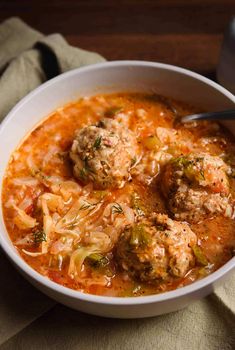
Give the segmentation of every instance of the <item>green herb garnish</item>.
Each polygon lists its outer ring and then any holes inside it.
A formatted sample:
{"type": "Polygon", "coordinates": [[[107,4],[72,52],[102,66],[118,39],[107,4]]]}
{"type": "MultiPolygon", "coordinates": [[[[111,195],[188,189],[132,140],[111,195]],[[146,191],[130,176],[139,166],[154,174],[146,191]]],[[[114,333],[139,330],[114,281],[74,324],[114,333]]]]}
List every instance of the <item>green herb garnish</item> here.
{"type": "Polygon", "coordinates": [[[163,231],[167,228],[165,226],[160,224],[156,224],[156,229],[159,231],[163,231]]]}
{"type": "Polygon", "coordinates": [[[112,207],[112,213],[114,214],[115,213],[119,214],[123,213],[123,210],[120,204],[119,203],[115,203],[112,207]]]}
{"type": "Polygon", "coordinates": [[[208,261],[201,248],[197,245],[193,247],[192,248],[197,261],[200,265],[206,266],[208,265],[208,261]]]}
{"type": "Polygon", "coordinates": [[[187,157],[183,156],[177,158],[172,160],[173,164],[174,164],[182,169],[185,177],[189,180],[191,181],[195,181],[199,182],[200,181],[205,180],[204,171],[201,169],[199,164],[199,170],[197,166],[196,168],[197,163],[201,162],[204,159],[199,157],[192,160],[187,159],[187,157]]]}
{"type": "Polygon", "coordinates": [[[200,174],[201,180],[205,180],[205,176],[203,170],[200,170],[200,174]]]}
{"type": "Polygon", "coordinates": [[[89,160],[88,156],[86,156],[83,161],[84,165],[84,166],[80,171],[79,177],[83,180],[85,180],[89,174],[91,176],[94,172],[90,167],[88,162],[89,160]]]}
{"type": "Polygon", "coordinates": [[[46,237],[46,235],[44,231],[43,230],[40,230],[33,232],[33,239],[35,244],[39,244],[42,243],[42,242],[47,240],[46,237]]]}
{"type": "Polygon", "coordinates": [[[82,210],[89,210],[87,209],[91,210],[99,203],[93,203],[85,202],[84,205],[83,203],[79,209],[79,211],[82,210]]]}
{"type": "Polygon", "coordinates": [[[108,265],[109,263],[109,259],[105,256],[99,253],[94,253],[90,255],[86,258],[86,261],[91,267],[96,268],[102,268],[108,265]]]}
{"type": "Polygon", "coordinates": [[[131,161],[131,167],[132,167],[136,164],[137,160],[136,156],[132,158],[131,161]]]}
{"type": "Polygon", "coordinates": [[[145,227],[143,224],[139,224],[132,227],[131,231],[130,242],[129,240],[130,245],[139,246],[143,246],[148,245],[151,240],[151,238],[148,232],[147,233],[145,227]]]}
{"type": "Polygon", "coordinates": [[[86,179],[87,175],[87,171],[85,167],[83,167],[80,171],[79,177],[84,180],[86,179]]]}
{"type": "Polygon", "coordinates": [[[98,149],[102,146],[101,145],[102,137],[100,136],[98,136],[95,141],[93,147],[93,148],[98,149]]]}
{"type": "Polygon", "coordinates": [[[192,162],[191,161],[186,158],[188,157],[182,156],[171,160],[172,163],[178,166],[182,167],[186,167],[192,164],[192,162]]]}

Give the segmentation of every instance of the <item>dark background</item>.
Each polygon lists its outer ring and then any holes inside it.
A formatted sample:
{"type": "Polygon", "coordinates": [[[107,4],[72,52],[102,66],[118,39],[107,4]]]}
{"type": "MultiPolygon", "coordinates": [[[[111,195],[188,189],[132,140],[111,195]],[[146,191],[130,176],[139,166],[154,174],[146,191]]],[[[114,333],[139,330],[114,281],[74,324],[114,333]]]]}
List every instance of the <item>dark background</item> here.
{"type": "Polygon", "coordinates": [[[235,13],[235,0],[138,0],[86,0],[43,0],[39,1],[25,0],[0,0],[0,21],[12,16],[19,16],[32,26],[46,34],[57,32],[62,33],[71,44],[86,49],[98,52],[109,60],[126,59],[133,59],[157,61],[173,64],[188,68],[213,78],[215,77],[215,70],[219,55],[223,32],[229,20],[235,13]]]}

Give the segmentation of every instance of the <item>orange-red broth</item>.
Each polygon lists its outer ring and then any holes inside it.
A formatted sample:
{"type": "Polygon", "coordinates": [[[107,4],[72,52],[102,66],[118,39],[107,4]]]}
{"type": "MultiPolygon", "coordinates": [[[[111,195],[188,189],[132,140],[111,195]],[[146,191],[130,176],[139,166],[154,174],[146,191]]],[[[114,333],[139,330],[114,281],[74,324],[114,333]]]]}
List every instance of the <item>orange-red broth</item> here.
{"type": "MultiPolygon", "coordinates": [[[[140,147],[147,152],[143,145],[143,140],[152,134],[154,129],[158,126],[178,129],[181,133],[182,139],[194,143],[198,151],[207,151],[214,155],[227,154],[228,156],[234,153],[234,141],[230,134],[217,125],[204,123],[187,128],[176,122],[174,113],[169,106],[174,107],[181,116],[195,112],[195,109],[183,103],[169,100],[152,95],[134,94],[113,94],[81,99],[55,111],[30,133],[12,156],[7,169],[2,191],[4,219],[9,234],[13,244],[26,236],[28,232],[20,229],[13,223],[16,213],[13,208],[5,205],[11,197],[19,204],[27,195],[33,199],[33,204],[26,208],[26,213],[42,221],[42,217],[36,206],[38,196],[49,189],[42,184],[35,187],[13,185],[12,178],[33,176],[26,164],[29,153],[38,167],[42,167],[43,161],[48,151],[53,144],[58,149],[43,170],[46,176],[60,176],[67,180],[73,178],[72,166],[66,153],[70,148],[75,135],[76,130],[86,125],[93,124],[102,119],[110,108],[122,106],[122,112],[130,115],[130,127],[136,134],[140,147]],[[214,138],[214,142],[203,145],[197,142],[202,137],[214,138]],[[145,118],[140,118],[140,110],[145,110],[145,118]]],[[[210,263],[210,268],[206,269],[198,264],[188,272],[184,278],[172,278],[166,282],[160,281],[152,284],[142,283],[131,279],[117,267],[111,251],[109,257],[111,261],[107,272],[112,278],[108,286],[91,285],[87,287],[68,276],[69,258],[65,258],[61,267],[55,257],[49,253],[36,257],[32,257],[25,254],[22,249],[38,252],[39,248],[38,244],[32,244],[29,249],[28,244],[15,246],[22,258],[33,268],[40,273],[48,277],[55,282],[76,290],[99,295],[120,296],[133,296],[153,294],[174,289],[188,284],[210,273],[218,268],[231,258],[235,244],[235,224],[234,220],[218,216],[190,226],[196,234],[203,252],[210,263]]],[[[163,213],[167,212],[165,205],[158,187],[158,177],[157,175],[150,185],[144,185],[135,178],[121,189],[117,190],[111,190],[107,200],[112,201],[122,193],[130,193],[137,192],[143,200],[144,204],[149,210],[163,213]]],[[[187,142],[180,150],[180,154],[188,154],[187,142]]],[[[234,180],[232,181],[231,191],[234,196],[234,180]]]]}

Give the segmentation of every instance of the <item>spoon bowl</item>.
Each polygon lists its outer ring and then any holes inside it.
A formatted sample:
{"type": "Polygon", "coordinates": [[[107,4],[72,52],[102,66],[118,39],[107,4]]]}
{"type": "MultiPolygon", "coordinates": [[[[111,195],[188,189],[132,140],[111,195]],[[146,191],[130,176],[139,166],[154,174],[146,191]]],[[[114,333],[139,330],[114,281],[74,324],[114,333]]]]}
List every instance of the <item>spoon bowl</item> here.
{"type": "Polygon", "coordinates": [[[181,122],[184,123],[188,123],[188,122],[204,120],[211,121],[220,121],[231,120],[235,120],[235,109],[231,109],[231,110],[220,111],[216,112],[211,112],[196,114],[186,116],[181,119],[181,122]]]}

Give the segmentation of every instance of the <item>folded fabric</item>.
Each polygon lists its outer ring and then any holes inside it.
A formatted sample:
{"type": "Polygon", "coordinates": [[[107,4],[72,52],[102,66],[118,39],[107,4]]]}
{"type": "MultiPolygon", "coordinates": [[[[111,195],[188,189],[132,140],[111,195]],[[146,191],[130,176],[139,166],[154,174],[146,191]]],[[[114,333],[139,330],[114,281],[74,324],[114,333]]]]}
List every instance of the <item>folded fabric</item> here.
{"type": "MultiPolygon", "coordinates": [[[[111,349],[169,349],[187,350],[185,349],[230,350],[235,349],[235,275],[230,279],[212,295],[189,305],[186,309],[166,315],[149,319],[129,320],[111,320],[83,314],[69,309],[52,301],[28,284],[13,268],[1,251],[0,253],[1,278],[0,297],[0,350],[23,349],[111,349]]],[[[65,71],[93,63],[105,61],[100,55],[69,46],[60,34],[51,35],[47,37],[29,27],[17,18],[13,18],[0,25],[0,120],[4,118],[8,111],[24,96],[30,91],[45,81],[65,71]]]]}
{"type": "MultiPolygon", "coordinates": [[[[89,64],[101,62],[105,60],[100,55],[70,46],[60,34],[54,34],[46,37],[33,29],[17,18],[12,18],[0,24],[0,121],[4,118],[11,108],[23,97],[32,90],[47,80],[63,72],[89,64]]],[[[36,318],[55,304],[55,303],[35,289],[20,276],[11,265],[0,250],[0,258],[1,274],[2,280],[0,290],[0,344],[29,324],[36,318]]]]}
{"type": "Polygon", "coordinates": [[[96,53],[92,53],[87,51],[70,46],[60,34],[54,34],[46,37],[31,28],[25,24],[18,18],[13,18],[4,22],[0,27],[0,72],[2,73],[0,79],[0,120],[2,120],[9,110],[24,96],[32,90],[47,80],[54,77],[59,74],[69,70],[87,65],[104,61],[105,59],[96,53]]]}

